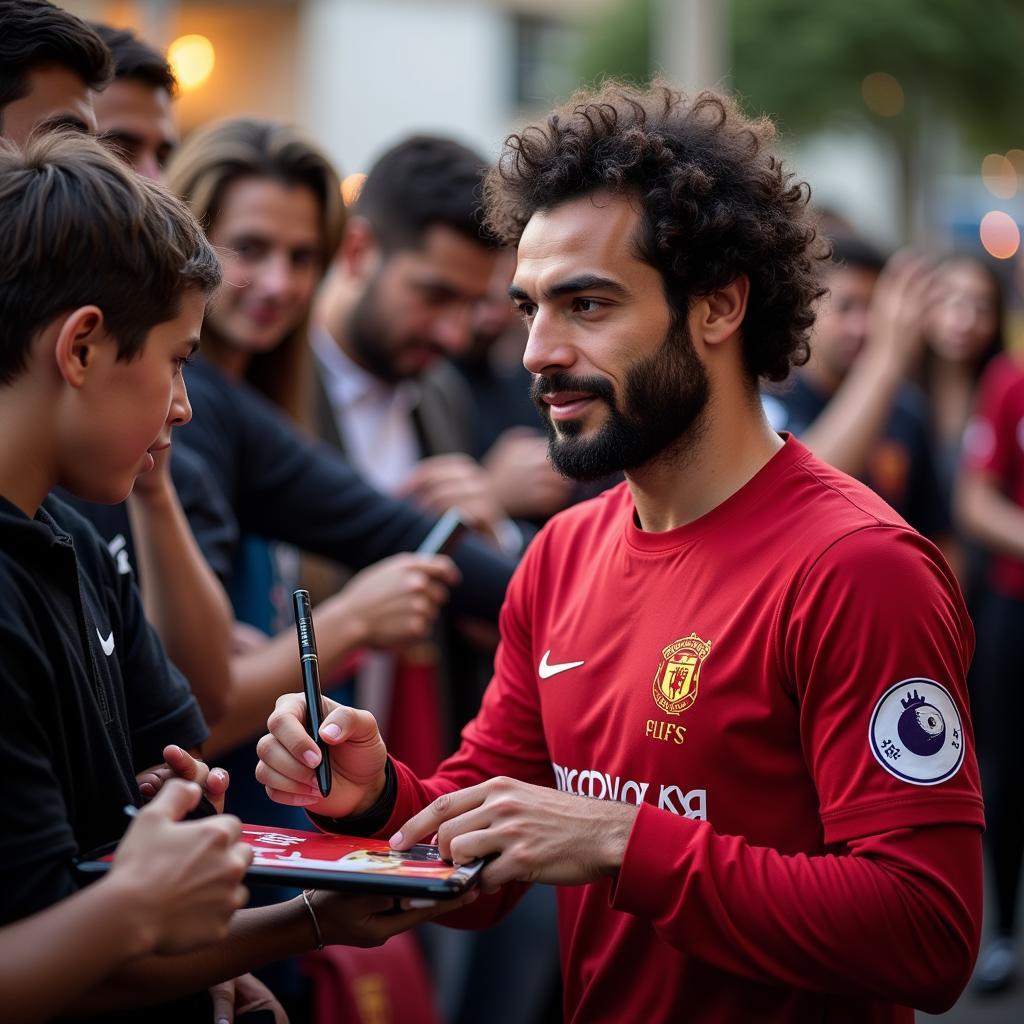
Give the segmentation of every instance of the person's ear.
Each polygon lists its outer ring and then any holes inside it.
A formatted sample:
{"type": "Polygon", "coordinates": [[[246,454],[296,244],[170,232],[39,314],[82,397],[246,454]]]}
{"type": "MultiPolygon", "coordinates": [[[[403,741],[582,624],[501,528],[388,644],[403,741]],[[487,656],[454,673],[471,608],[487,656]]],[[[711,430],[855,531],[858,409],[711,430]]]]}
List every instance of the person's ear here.
{"type": "Polygon", "coordinates": [[[747,275],[740,275],[724,286],[701,299],[698,316],[701,335],[706,344],[717,345],[727,340],[741,329],[748,303],[750,287],[747,275]]]}
{"type": "Polygon", "coordinates": [[[374,274],[380,263],[381,253],[376,235],[370,223],[365,217],[355,215],[349,218],[335,259],[339,267],[346,276],[365,281],[374,274]]]}
{"type": "Polygon", "coordinates": [[[106,336],[103,313],[97,306],[91,305],[80,307],[65,315],[58,327],[55,349],[55,359],[58,370],[65,381],[71,386],[77,388],[82,387],[91,368],[95,364],[98,345],[106,336]]]}

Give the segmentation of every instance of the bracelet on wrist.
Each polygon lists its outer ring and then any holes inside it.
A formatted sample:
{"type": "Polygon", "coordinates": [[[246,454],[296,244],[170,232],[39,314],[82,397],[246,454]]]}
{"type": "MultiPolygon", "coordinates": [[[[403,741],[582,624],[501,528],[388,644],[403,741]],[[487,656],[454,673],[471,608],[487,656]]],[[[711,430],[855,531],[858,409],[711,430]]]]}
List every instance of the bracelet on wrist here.
{"type": "Polygon", "coordinates": [[[316,942],[315,949],[321,952],[324,948],[324,944],[322,935],[318,920],[311,901],[311,893],[316,890],[304,889],[302,892],[302,898],[311,918],[316,942]]]}

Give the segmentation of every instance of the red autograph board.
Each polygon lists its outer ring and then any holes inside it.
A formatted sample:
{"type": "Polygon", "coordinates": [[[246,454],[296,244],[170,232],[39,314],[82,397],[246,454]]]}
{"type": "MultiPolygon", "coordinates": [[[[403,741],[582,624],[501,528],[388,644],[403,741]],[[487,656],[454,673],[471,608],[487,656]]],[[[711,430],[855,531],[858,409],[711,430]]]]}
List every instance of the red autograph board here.
{"type": "MultiPolygon", "coordinates": [[[[384,841],[341,835],[243,823],[241,838],[253,848],[254,856],[246,875],[247,883],[372,892],[408,897],[453,898],[477,882],[482,860],[459,866],[442,860],[436,846],[419,844],[406,851],[395,852],[384,841]]],[[[109,869],[114,857],[113,850],[102,850],[81,859],[77,864],[78,870],[86,874],[102,873],[109,869]]]]}

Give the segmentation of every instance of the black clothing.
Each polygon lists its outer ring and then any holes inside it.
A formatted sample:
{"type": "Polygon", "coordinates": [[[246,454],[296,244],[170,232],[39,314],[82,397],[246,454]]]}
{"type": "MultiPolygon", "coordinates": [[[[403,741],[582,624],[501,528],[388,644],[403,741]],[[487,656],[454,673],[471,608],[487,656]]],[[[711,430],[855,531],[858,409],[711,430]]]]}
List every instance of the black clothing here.
{"type": "MultiPolygon", "coordinates": [[[[192,423],[180,432],[179,442],[196,451],[210,467],[235,514],[241,531],[283,541],[359,570],[389,555],[416,549],[435,521],[407,502],[382,495],[363,481],[344,458],[324,443],[311,442],[275,406],[249,386],[229,381],[215,368],[200,360],[185,371],[193,415],[192,423]]],[[[453,556],[462,574],[462,583],[453,589],[451,607],[457,613],[496,621],[514,563],[470,534],[458,544],[453,556]]]]}
{"type": "MultiPolygon", "coordinates": [[[[912,526],[922,534],[933,539],[949,530],[949,511],[942,501],[930,438],[930,423],[926,398],[920,390],[905,383],[897,392],[883,432],[869,452],[865,468],[858,478],[876,492],[912,526]]],[[[803,373],[798,372],[782,387],[762,396],[762,401],[772,427],[777,431],[788,431],[800,437],[826,408],[831,397],[817,390],[803,373]]]]}
{"type": "Polygon", "coordinates": [[[542,427],[540,415],[530,396],[531,373],[520,364],[512,367],[496,366],[488,353],[481,358],[468,358],[452,361],[455,367],[463,377],[473,398],[474,430],[472,455],[479,461],[506,430],[515,427],[525,427],[540,431],[542,427]]]}
{"type": "Polygon", "coordinates": [[[972,713],[985,805],[986,830],[984,836],[995,906],[993,922],[997,936],[1016,936],[1018,897],[1024,850],[1024,746],[1020,743],[1019,726],[1024,709],[1024,601],[989,590],[981,595],[975,614],[978,644],[970,675],[972,713]]]}
{"type": "Polygon", "coordinates": [[[142,803],[134,774],[163,760],[162,750],[169,742],[192,748],[205,740],[208,730],[184,679],[167,660],[157,636],[145,620],[137,590],[129,577],[122,575],[91,525],[51,494],[32,521],[6,499],[0,498],[0,700],[4,722],[0,735],[0,775],[5,785],[0,809],[0,869],[5,880],[0,892],[0,924],[16,921],[71,894],[78,887],[70,865],[74,855],[119,838],[127,825],[124,805],[142,803]]]}
{"type": "MultiPolygon", "coordinates": [[[[227,501],[212,479],[208,468],[199,455],[176,443],[171,450],[171,475],[181,506],[201,552],[213,571],[223,584],[231,575],[231,558],[238,541],[238,527],[227,501]]],[[[105,541],[122,575],[135,572],[138,580],[138,564],[126,504],[106,505],[85,501],[58,487],[55,494],[89,520],[105,541]]],[[[182,435],[175,431],[175,442],[182,435]]]]}

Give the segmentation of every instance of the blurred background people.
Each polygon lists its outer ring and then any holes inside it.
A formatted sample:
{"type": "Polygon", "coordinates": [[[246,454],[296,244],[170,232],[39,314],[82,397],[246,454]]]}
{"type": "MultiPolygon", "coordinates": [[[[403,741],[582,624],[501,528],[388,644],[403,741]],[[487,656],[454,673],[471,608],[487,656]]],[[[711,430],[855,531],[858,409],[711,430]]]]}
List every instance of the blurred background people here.
{"type": "Polygon", "coordinates": [[[976,407],[966,431],[963,466],[955,498],[963,531],[986,549],[988,560],[982,592],[975,611],[977,646],[972,672],[972,696],[987,821],[985,837],[989,864],[988,878],[994,895],[993,935],[980,954],[974,986],[985,994],[1003,990],[1014,980],[1019,964],[1019,924],[1018,903],[1024,842],[1024,756],[1018,726],[1024,715],[1024,367],[1017,358],[1002,354],[991,361],[981,380],[976,407]]]}
{"type": "Polygon", "coordinates": [[[469,344],[452,362],[467,383],[472,402],[472,455],[486,468],[496,499],[509,516],[539,524],[564,507],[582,491],[555,471],[547,457],[547,441],[529,392],[530,375],[522,363],[526,342],[526,330],[507,293],[515,270],[515,252],[503,249],[498,255],[487,293],[474,310],[469,344]]]}
{"type": "MultiPolygon", "coordinates": [[[[307,324],[314,291],[340,232],[343,215],[337,178],[326,159],[309,143],[285,125],[247,120],[220,122],[191,137],[170,165],[169,185],[187,201],[222,256],[226,284],[204,323],[204,357],[229,379],[247,381],[301,426],[308,420],[307,324]]],[[[290,619],[290,593],[299,584],[297,550],[290,545],[275,545],[260,535],[246,534],[236,555],[229,587],[237,618],[255,629],[238,638],[233,674],[239,681],[223,728],[212,737],[212,750],[259,734],[277,696],[295,685],[295,642],[290,619]]],[[[399,556],[368,569],[317,611],[322,672],[329,678],[347,656],[361,646],[396,646],[423,638],[452,578],[441,560],[399,556]]],[[[250,749],[244,775],[251,781],[256,756],[250,749]]]]}
{"type": "Polygon", "coordinates": [[[887,264],[879,252],[867,242],[851,235],[832,238],[832,256],[822,284],[828,290],[820,302],[812,334],[810,359],[784,385],[772,389],[763,401],[773,428],[794,432],[819,458],[867,483],[914,527],[935,541],[948,533],[948,517],[941,504],[932,451],[927,400],[910,378],[924,343],[926,313],[934,282],[928,262],[902,252],[887,264]]]}
{"type": "MultiPolygon", "coordinates": [[[[418,135],[387,151],[369,171],[316,304],[316,326],[311,341],[316,373],[316,431],[322,439],[344,453],[363,476],[383,492],[407,495],[435,515],[457,505],[474,525],[514,555],[521,549],[523,537],[498,503],[489,476],[471,457],[471,397],[446,357],[461,354],[469,345],[475,306],[486,296],[497,253],[482,235],[477,215],[484,158],[449,139],[418,135]]],[[[425,649],[413,655],[419,664],[378,657],[364,661],[357,682],[357,704],[377,713],[396,747],[428,773],[453,747],[458,728],[474,713],[487,672],[455,631],[436,638],[446,648],[442,657],[425,649]]]]}
{"type": "Polygon", "coordinates": [[[97,127],[102,140],[114,147],[137,172],[154,180],[162,180],[164,168],[178,141],[178,135],[172,114],[172,102],[177,92],[177,83],[166,57],[126,29],[115,29],[106,24],[94,23],[93,27],[110,51],[114,61],[114,78],[93,96],[97,127]]]}
{"type": "MultiPolygon", "coordinates": [[[[494,474],[474,459],[474,398],[450,360],[467,354],[482,307],[499,278],[508,310],[509,264],[482,232],[478,213],[485,161],[479,154],[448,138],[418,134],[399,143],[379,157],[366,177],[316,305],[316,325],[311,340],[317,379],[316,427],[321,438],[346,454],[364,477],[384,492],[405,495],[435,514],[458,506],[473,524],[510,555],[519,555],[527,538],[502,504],[494,474]]],[[[393,750],[428,775],[455,746],[459,729],[476,711],[491,669],[490,653],[467,641],[456,621],[445,620],[430,644],[401,655],[364,657],[357,676],[355,704],[379,715],[393,750]]],[[[557,958],[552,894],[541,890],[488,942],[470,935],[429,933],[441,1006],[470,1020],[529,1020],[546,1007],[546,998],[555,986],[557,958]],[[537,984],[526,990],[514,980],[529,971],[537,984]],[[459,1011],[464,984],[471,986],[459,1011]]]]}
{"type": "Polygon", "coordinates": [[[1004,348],[1004,292],[1002,282],[990,260],[981,255],[964,253],[947,257],[936,267],[935,296],[927,315],[924,347],[917,376],[928,401],[932,449],[943,512],[950,516],[952,528],[943,549],[960,579],[971,608],[981,568],[981,555],[962,534],[952,516],[954,483],[961,458],[964,434],[976,398],[979,381],[992,359],[1004,348]]]}

